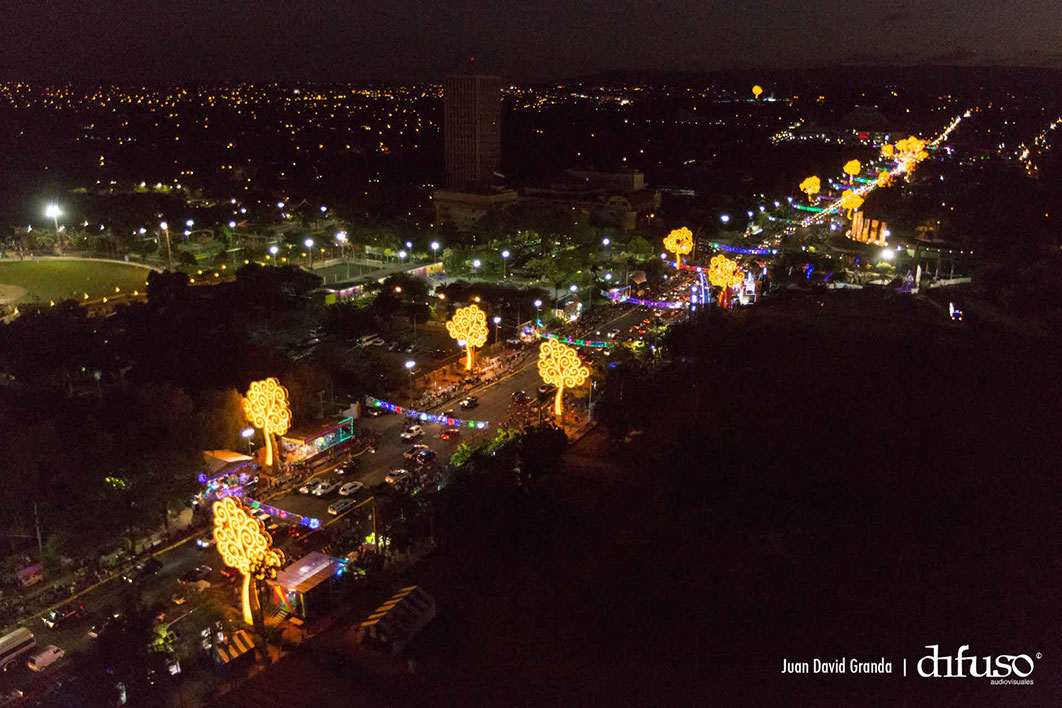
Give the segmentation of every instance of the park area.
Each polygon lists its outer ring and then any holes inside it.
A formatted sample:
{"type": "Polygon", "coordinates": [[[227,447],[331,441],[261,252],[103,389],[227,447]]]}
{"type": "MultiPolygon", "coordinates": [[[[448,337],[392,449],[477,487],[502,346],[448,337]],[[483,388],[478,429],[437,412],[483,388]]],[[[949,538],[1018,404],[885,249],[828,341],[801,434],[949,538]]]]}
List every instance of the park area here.
{"type": "Polygon", "coordinates": [[[0,304],[16,304],[57,302],[71,298],[81,300],[87,295],[91,299],[115,294],[117,287],[123,292],[144,289],[149,271],[142,267],[111,262],[86,260],[0,260],[0,304]]]}

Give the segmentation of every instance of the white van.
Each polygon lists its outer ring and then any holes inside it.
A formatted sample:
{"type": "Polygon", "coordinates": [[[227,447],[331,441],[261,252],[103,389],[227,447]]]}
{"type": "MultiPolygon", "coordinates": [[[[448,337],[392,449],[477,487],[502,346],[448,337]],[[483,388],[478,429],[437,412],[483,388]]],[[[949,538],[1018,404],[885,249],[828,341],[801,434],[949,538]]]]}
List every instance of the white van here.
{"type": "Polygon", "coordinates": [[[65,656],[65,651],[54,645],[48,645],[43,651],[38,654],[31,657],[26,665],[32,670],[39,672],[43,671],[50,666],[65,656]]]}
{"type": "Polygon", "coordinates": [[[0,638],[0,670],[7,671],[18,659],[36,648],[35,636],[28,629],[20,628],[0,638]]]}

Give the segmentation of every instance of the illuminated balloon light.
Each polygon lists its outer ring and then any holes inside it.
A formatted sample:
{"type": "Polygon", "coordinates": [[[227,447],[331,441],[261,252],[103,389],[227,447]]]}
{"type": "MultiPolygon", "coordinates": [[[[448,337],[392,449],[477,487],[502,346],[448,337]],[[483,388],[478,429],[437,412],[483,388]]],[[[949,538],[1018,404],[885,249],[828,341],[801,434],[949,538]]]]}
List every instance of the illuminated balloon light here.
{"type": "Polygon", "coordinates": [[[475,348],[483,346],[487,342],[488,332],[485,313],[476,305],[469,305],[456,311],[451,320],[446,323],[446,329],[452,339],[465,341],[466,355],[466,370],[472,370],[473,354],[475,348]]]}
{"type": "Polygon", "coordinates": [[[710,262],[707,275],[712,285],[726,289],[737,286],[742,282],[744,277],[737,263],[723,255],[720,254],[713,257],[710,262]]]}
{"type": "Polygon", "coordinates": [[[762,86],[757,85],[752,86],[752,92],[756,100],[763,92],[762,86]]]}
{"type": "Polygon", "coordinates": [[[275,578],[276,572],[284,563],[284,554],[278,549],[272,548],[273,540],[260,520],[254,517],[237,497],[229,496],[214,503],[214,537],[223,562],[243,575],[242,599],[244,620],[249,625],[253,624],[252,608],[257,608],[257,595],[255,581],[275,578]]]}
{"type": "Polygon", "coordinates": [[[273,466],[273,445],[270,437],[283,435],[289,429],[292,417],[287,389],[281,385],[276,378],[271,377],[264,380],[252,382],[243,401],[244,412],[251,425],[262,430],[266,445],[266,466],[273,466]]]}
{"type": "Polygon", "coordinates": [[[663,244],[666,250],[675,253],[677,262],[681,266],[681,256],[690,253],[693,249],[693,235],[689,228],[684,227],[673,230],[663,239],[663,244]]]}
{"type": "Polygon", "coordinates": [[[840,201],[841,207],[847,210],[847,217],[851,220],[853,211],[860,208],[864,202],[864,198],[854,191],[849,189],[843,192],[840,201]]]}
{"type": "Polygon", "coordinates": [[[583,364],[575,349],[552,339],[548,339],[541,344],[538,362],[538,370],[543,381],[547,384],[554,384],[557,388],[554,405],[554,412],[557,417],[562,416],[562,396],[565,387],[571,388],[582,385],[590,375],[590,369],[583,364]]]}
{"type": "Polygon", "coordinates": [[[799,186],[799,190],[807,194],[810,202],[814,200],[814,195],[818,194],[821,188],[821,184],[820,179],[816,176],[810,176],[802,181],[799,186]]]}

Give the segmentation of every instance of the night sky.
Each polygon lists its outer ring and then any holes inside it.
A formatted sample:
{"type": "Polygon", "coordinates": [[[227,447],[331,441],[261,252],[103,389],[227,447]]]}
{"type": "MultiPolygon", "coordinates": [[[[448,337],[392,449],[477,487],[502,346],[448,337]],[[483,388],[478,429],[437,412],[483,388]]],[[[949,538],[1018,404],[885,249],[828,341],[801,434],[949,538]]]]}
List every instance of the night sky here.
{"type": "Polygon", "coordinates": [[[10,0],[2,12],[3,40],[0,44],[0,76],[6,79],[221,80],[290,79],[384,81],[437,79],[473,55],[482,67],[514,80],[557,78],[617,68],[684,70],[809,67],[841,63],[909,64],[913,63],[980,64],[1062,67],[1062,15],[1057,0],[1017,0],[1010,2],[944,0],[885,3],[872,0],[806,3],[771,0],[744,2],[737,0],[547,0],[543,2],[400,0],[365,2],[308,0],[10,0]]]}

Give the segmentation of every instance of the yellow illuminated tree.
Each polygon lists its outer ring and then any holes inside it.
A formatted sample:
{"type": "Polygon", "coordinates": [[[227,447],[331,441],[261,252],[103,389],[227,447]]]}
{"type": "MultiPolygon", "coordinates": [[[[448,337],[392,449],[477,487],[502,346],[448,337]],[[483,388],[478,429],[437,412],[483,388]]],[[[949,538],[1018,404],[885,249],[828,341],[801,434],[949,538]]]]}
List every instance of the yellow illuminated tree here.
{"type": "Polygon", "coordinates": [[[730,259],[723,255],[719,254],[712,258],[709,265],[708,276],[709,280],[713,285],[727,289],[735,287],[741,283],[743,279],[743,275],[737,262],[730,259]]]}
{"type": "Polygon", "coordinates": [[[899,153],[896,159],[900,162],[902,170],[906,173],[910,173],[913,168],[921,161],[928,157],[928,153],[925,149],[927,144],[926,141],[920,139],[915,136],[910,136],[896,142],[896,149],[899,153]]]}
{"type": "Polygon", "coordinates": [[[273,540],[260,520],[254,517],[243,503],[230,495],[214,503],[214,537],[223,562],[243,575],[242,598],[244,620],[248,624],[253,624],[253,612],[258,610],[257,581],[275,578],[276,572],[284,563],[284,553],[272,547],[273,540]]]}
{"type": "Polygon", "coordinates": [[[878,175],[876,180],[878,186],[883,188],[892,185],[893,177],[891,173],[887,171],[881,171],[878,175]]]}
{"type": "Polygon", "coordinates": [[[281,436],[289,429],[292,417],[287,389],[281,385],[276,378],[271,377],[263,380],[252,382],[243,403],[244,412],[251,425],[262,430],[266,448],[266,466],[272,466],[274,458],[272,436],[281,436]]]}
{"type": "Polygon", "coordinates": [[[810,176],[802,181],[799,186],[800,190],[808,195],[809,203],[813,201],[815,197],[819,192],[821,187],[820,179],[816,176],[810,176]]]}
{"type": "Polygon", "coordinates": [[[881,155],[885,158],[892,158],[894,154],[894,146],[891,144],[883,144],[881,147],[881,155]]]}
{"type": "Polygon", "coordinates": [[[541,344],[538,362],[538,370],[543,381],[547,384],[554,384],[557,388],[554,405],[554,413],[559,419],[562,413],[562,397],[565,387],[571,388],[582,385],[590,375],[590,369],[583,364],[575,349],[553,339],[547,339],[541,344]]]}
{"type": "Polygon", "coordinates": [[[693,248],[693,235],[689,228],[684,227],[673,230],[663,239],[663,243],[666,250],[675,253],[678,265],[681,265],[682,256],[690,253],[693,248]]]}
{"type": "Polygon", "coordinates": [[[447,332],[453,339],[465,342],[466,352],[466,370],[472,370],[474,348],[483,346],[487,342],[488,332],[485,313],[476,305],[470,305],[456,311],[451,320],[446,323],[447,332]]]}
{"type": "Polygon", "coordinates": [[[763,93],[762,87],[758,85],[754,85],[752,88],[752,92],[754,96],[754,99],[758,100],[759,96],[763,93]]]}
{"type": "Polygon", "coordinates": [[[847,162],[843,167],[843,171],[851,177],[852,179],[860,173],[861,169],[861,165],[859,161],[854,159],[847,162]]]}
{"type": "Polygon", "coordinates": [[[847,217],[851,219],[854,210],[858,210],[862,205],[864,201],[863,197],[853,190],[845,190],[842,194],[840,201],[841,206],[847,210],[847,217]]]}

